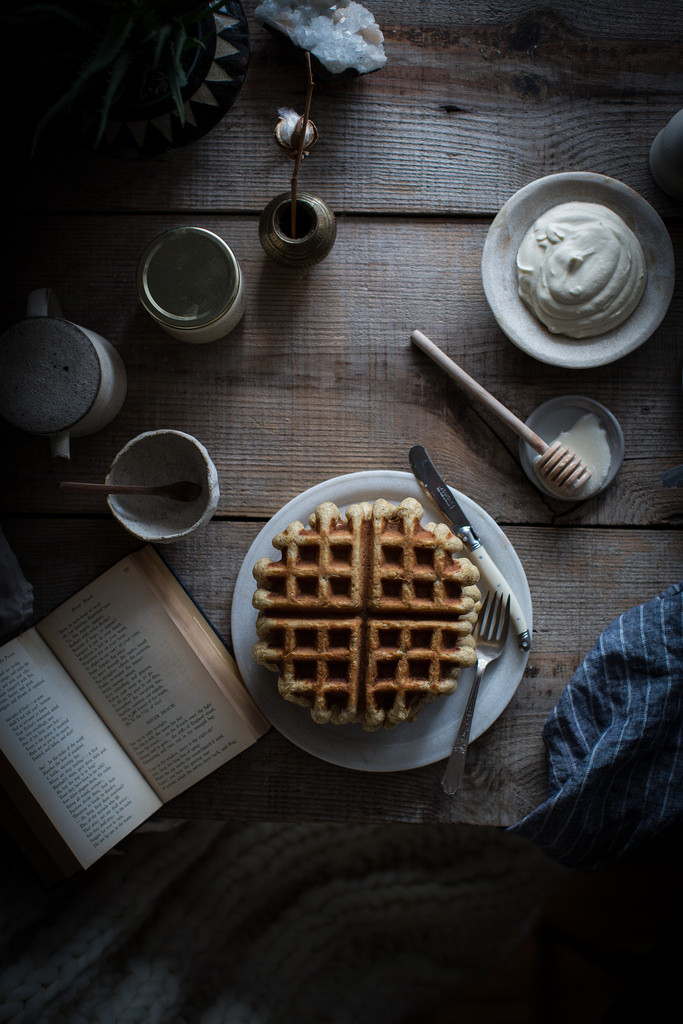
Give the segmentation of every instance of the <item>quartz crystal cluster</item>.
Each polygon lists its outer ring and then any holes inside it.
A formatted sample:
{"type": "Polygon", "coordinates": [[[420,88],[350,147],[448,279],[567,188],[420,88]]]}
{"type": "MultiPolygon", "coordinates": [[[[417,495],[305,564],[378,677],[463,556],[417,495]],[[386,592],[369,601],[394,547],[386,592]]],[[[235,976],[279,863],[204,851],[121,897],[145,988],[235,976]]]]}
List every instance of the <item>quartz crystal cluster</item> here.
{"type": "Polygon", "coordinates": [[[257,21],[287,36],[294,45],[312,54],[331,74],[338,74],[350,68],[362,74],[381,68],[386,62],[383,44],[384,37],[371,12],[353,0],[343,0],[334,4],[321,0],[309,0],[303,3],[296,3],[285,0],[263,0],[253,14],[257,21]]]}

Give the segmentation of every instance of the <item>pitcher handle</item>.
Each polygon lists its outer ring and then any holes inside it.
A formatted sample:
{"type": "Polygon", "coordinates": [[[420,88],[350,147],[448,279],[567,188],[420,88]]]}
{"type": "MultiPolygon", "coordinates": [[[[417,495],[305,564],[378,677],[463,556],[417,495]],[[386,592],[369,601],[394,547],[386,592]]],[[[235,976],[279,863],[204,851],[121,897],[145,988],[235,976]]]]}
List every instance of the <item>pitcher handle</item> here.
{"type": "Polygon", "coordinates": [[[35,317],[51,316],[63,318],[63,313],[58,300],[51,288],[36,289],[29,293],[26,306],[26,318],[35,317]]]}
{"type": "Polygon", "coordinates": [[[57,459],[70,460],[70,439],[69,430],[50,435],[50,441],[52,458],[57,459]]]}

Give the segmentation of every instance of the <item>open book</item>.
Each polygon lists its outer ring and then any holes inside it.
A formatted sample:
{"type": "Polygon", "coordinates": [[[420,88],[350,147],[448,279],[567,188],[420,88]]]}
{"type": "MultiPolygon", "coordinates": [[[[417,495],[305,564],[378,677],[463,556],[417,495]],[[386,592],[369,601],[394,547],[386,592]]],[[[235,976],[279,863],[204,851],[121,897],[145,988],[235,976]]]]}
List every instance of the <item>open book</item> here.
{"type": "Polygon", "coordinates": [[[232,656],[167,565],[149,545],[120,561],[31,629],[0,648],[0,776],[8,828],[22,842],[45,878],[66,876],[93,863],[164,804],[245,749],[270,728],[245,689],[232,656]]]}

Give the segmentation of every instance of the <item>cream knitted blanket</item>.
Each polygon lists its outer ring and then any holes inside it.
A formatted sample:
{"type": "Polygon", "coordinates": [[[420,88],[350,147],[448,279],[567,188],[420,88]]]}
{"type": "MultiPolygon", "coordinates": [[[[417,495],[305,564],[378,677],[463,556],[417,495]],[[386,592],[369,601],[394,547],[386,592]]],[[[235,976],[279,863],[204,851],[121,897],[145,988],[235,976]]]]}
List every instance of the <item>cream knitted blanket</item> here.
{"type": "Polygon", "coordinates": [[[494,829],[447,825],[387,825],[365,826],[256,824],[237,826],[214,822],[174,822],[140,830],[86,873],[46,892],[5,838],[0,839],[4,868],[0,877],[1,934],[0,1021],[6,1024],[317,1024],[394,1024],[417,1014],[426,1021],[438,1003],[500,961],[528,934],[543,896],[558,881],[558,868],[527,842],[494,829]]]}

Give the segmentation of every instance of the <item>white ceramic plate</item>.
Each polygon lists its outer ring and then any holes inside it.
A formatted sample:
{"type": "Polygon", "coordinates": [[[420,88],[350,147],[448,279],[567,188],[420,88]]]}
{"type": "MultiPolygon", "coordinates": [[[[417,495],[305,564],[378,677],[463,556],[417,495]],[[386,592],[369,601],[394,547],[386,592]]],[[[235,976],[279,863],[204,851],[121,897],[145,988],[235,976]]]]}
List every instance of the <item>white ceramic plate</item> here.
{"type": "MultiPolygon", "coordinates": [[[[247,553],[236,582],[232,608],[232,634],[235,656],[247,689],[272,725],[300,748],[325,761],[345,767],[369,771],[400,771],[431,763],[449,756],[475,670],[463,670],[455,693],[426,705],[415,722],[401,725],[394,729],[366,733],[360,725],[324,726],[314,723],[307,709],[284,701],[277,691],[276,675],[253,661],[252,648],[257,639],[256,624],[257,613],[251,604],[255,586],[252,568],[260,556],[278,560],[281,554],[272,545],[272,538],[294,520],[307,524],[312,511],[323,501],[334,501],[343,512],[348,504],[384,498],[396,504],[406,497],[415,497],[425,508],[424,522],[441,522],[444,518],[410,473],[394,471],[368,471],[337,477],[310,488],[285,505],[263,528],[247,553]]],[[[477,738],[497,719],[514,694],[525,670],[528,654],[520,649],[512,633],[500,658],[488,668],[481,687],[472,724],[471,739],[477,738]]],[[[509,540],[491,517],[470,499],[454,490],[454,494],[472,520],[472,525],[514,590],[532,630],[531,598],[524,570],[509,540]]]]}
{"type": "Polygon", "coordinates": [[[501,209],[490,227],[482,252],[482,277],[485,294],[496,321],[511,341],[528,354],[545,363],[572,368],[587,368],[609,363],[633,351],[650,337],[665,316],[672,297],[674,282],[674,257],[672,244],[664,223],[652,207],[637,193],[616,179],[590,172],[568,172],[544,177],[528,184],[512,196],[501,209]],[[648,273],[646,288],[639,304],[629,318],[618,328],[593,338],[578,340],[552,334],[533,315],[518,295],[516,260],[518,248],[525,234],[539,215],[556,205],[574,200],[602,204],[617,213],[638,237],[645,257],[648,273]]]}

